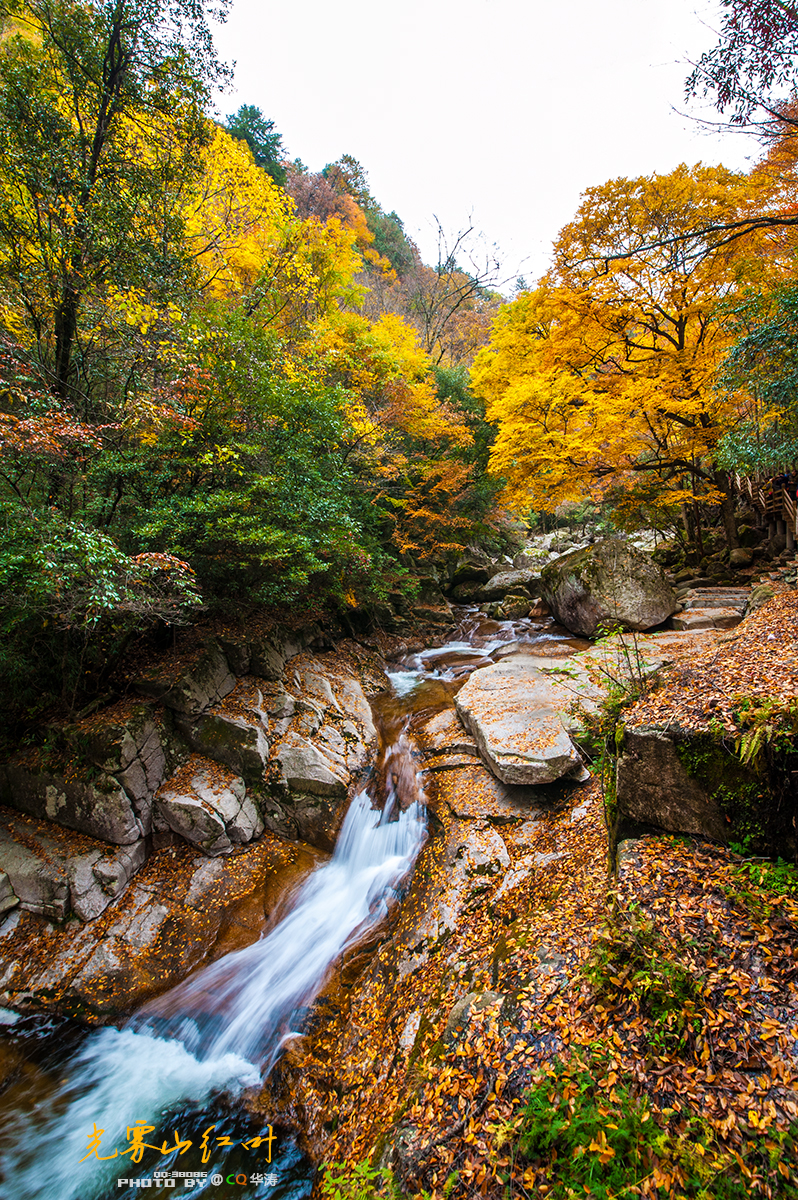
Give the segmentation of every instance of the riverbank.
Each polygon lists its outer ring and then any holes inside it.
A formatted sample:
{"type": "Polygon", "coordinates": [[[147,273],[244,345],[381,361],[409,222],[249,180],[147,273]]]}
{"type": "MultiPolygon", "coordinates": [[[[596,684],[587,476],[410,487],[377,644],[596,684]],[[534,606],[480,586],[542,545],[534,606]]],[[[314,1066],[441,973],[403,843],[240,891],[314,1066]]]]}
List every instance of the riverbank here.
{"type": "MultiPolygon", "coordinates": [[[[608,876],[607,801],[597,777],[579,784],[575,775],[543,786],[503,785],[480,759],[479,747],[454,714],[454,696],[471,670],[523,661],[534,675],[541,665],[558,681],[580,642],[539,622],[497,625],[476,613],[449,643],[423,651],[421,642],[380,635],[370,647],[350,647],[361,668],[373,671],[377,651],[388,657],[389,684],[372,700],[382,731],[377,784],[401,813],[424,788],[430,835],[400,906],[392,901],[361,938],[348,945],[321,994],[292,1024],[304,1036],[292,1039],[262,1092],[244,1093],[249,1124],[297,1134],[313,1162],[337,1163],[345,1197],[386,1171],[406,1195],[540,1194],[558,1198],[580,1193],[582,1167],[590,1171],[590,1194],[692,1195],[787,1195],[794,1161],[797,912],[789,872],[760,868],[719,845],[643,831],[620,847],[618,880],[608,876]],[[629,1158],[629,1143],[638,1147],[634,1178],[610,1179],[613,1165],[629,1158]]],[[[204,858],[186,845],[157,849],[119,902],[84,926],[48,927],[37,941],[41,918],[24,912],[5,943],[21,974],[12,981],[19,1001],[106,1021],[138,1004],[149,989],[159,992],[201,960],[218,962],[271,929],[286,885],[326,858],[268,833],[227,856],[204,858]],[[71,945],[85,954],[89,937],[102,967],[113,967],[107,951],[128,956],[108,985],[82,979],[84,1008],[76,1011],[47,982],[71,945]],[[152,921],[156,909],[171,906],[169,921],[152,921]]],[[[674,660],[677,673],[705,654],[708,664],[745,641],[743,632],[664,633],[640,639],[649,658],[674,660]]],[[[342,669],[339,651],[298,652],[282,667],[303,679],[330,655],[332,680],[342,669]]],[[[27,1067],[10,1053],[4,1057],[4,1081],[10,1088],[27,1067]]],[[[759,644],[768,645],[768,608],[753,621],[759,644]]],[[[786,600],[772,606],[783,626],[786,600]]],[[[83,966],[64,978],[72,990],[83,966]]],[[[319,730],[328,718],[316,710],[319,730]]]]}
{"type": "MultiPolygon", "coordinates": [[[[325,1024],[290,1051],[261,1102],[278,1112],[281,1103],[302,1118],[314,1158],[345,1165],[334,1169],[340,1183],[370,1169],[387,1169],[408,1195],[790,1196],[797,1193],[796,1135],[798,1134],[798,897],[794,870],[697,838],[637,830],[636,838],[621,842],[617,878],[608,875],[606,800],[599,781],[539,790],[527,813],[512,812],[502,789],[482,765],[456,765],[425,777],[437,836],[420,861],[395,931],[357,979],[343,970],[325,998],[325,1024]],[[485,844],[458,891],[458,867],[481,837],[485,844]]],[[[795,596],[779,598],[757,618],[758,639],[764,648],[776,641],[783,664],[785,610],[795,610],[795,596]]],[[[718,641],[703,666],[718,684],[718,641]]],[[[695,658],[682,638],[682,662],[673,669],[677,677],[695,658]]],[[[712,700],[696,676],[694,694],[712,700]]]]}

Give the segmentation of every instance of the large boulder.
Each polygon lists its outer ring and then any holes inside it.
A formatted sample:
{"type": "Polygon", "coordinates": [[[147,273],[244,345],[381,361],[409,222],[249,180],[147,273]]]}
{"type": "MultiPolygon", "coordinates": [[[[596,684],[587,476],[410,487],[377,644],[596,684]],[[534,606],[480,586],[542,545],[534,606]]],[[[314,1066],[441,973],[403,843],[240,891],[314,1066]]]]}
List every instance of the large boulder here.
{"type": "Polygon", "coordinates": [[[730,826],[719,804],[698,779],[692,776],[685,761],[685,753],[675,736],[663,728],[627,728],[623,737],[623,748],[617,762],[616,799],[619,813],[627,819],[675,832],[700,836],[723,842],[728,841],[730,826]]]}
{"type": "Polygon", "coordinates": [[[161,788],[156,798],[157,813],[173,831],[211,856],[229,853],[236,844],[241,845],[258,837],[265,827],[253,798],[247,794],[244,780],[212,762],[195,756],[161,788]]]}
{"type": "Polygon", "coordinates": [[[289,733],[277,751],[275,756],[281,767],[286,784],[292,792],[307,793],[323,796],[345,797],[350,776],[342,770],[335,771],[336,765],[330,756],[325,754],[308,740],[297,733],[289,733]]]}
{"type": "Polygon", "coordinates": [[[796,852],[796,815],[798,811],[793,779],[794,755],[775,755],[770,772],[756,770],[756,764],[745,763],[729,749],[729,736],[722,728],[682,729],[675,722],[659,725],[626,725],[617,762],[616,791],[618,814],[623,818],[673,832],[703,837],[723,843],[741,843],[752,853],[793,860],[796,852]]]}
{"type": "Polygon", "coordinates": [[[151,828],[149,809],[143,813],[115,777],[102,773],[90,782],[52,769],[37,756],[31,755],[9,761],[0,771],[0,800],[15,809],[40,819],[51,821],[94,838],[117,845],[131,845],[149,833],[151,828]]]}
{"type": "Polygon", "coordinates": [[[543,569],[541,576],[542,594],[557,621],[576,634],[592,637],[604,629],[620,627],[632,631],[642,631],[661,624],[678,608],[678,602],[674,592],[651,557],[620,539],[607,539],[568,554],[543,569]]]}
{"type": "Polygon", "coordinates": [[[565,775],[583,770],[580,756],[562,722],[561,715],[574,702],[574,693],[544,673],[526,656],[506,658],[494,665],[474,671],[455,699],[457,712],[466,728],[473,736],[484,764],[503,782],[516,785],[545,785],[565,775]]]}
{"type": "Polygon", "coordinates": [[[501,599],[510,594],[517,594],[526,592],[530,598],[536,598],[540,593],[540,578],[537,572],[531,568],[504,571],[495,575],[481,587],[479,595],[482,600],[501,599]]]}

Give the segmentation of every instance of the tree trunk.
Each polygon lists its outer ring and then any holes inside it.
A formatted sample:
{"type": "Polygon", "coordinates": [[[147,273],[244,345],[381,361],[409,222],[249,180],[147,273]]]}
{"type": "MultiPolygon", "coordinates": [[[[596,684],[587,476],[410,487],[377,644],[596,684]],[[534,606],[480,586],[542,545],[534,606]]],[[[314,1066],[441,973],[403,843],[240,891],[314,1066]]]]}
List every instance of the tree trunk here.
{"type": "Polygon", "coordinates": [[[717,469],[714,473],[714,481],[718,489],[722,492],[721,513],[726,539],[729,551],[740,546],[734,510],[734,497],[728,473],[717,469]]]}
{"type": "Polygon", "coordinates": [[[72,373],[72,361],[79,305],[79,295],[70,284],[66,284],[55,317],[55,384],[58,395],[66,401],[69,396],[69,386],[72,373]]]}

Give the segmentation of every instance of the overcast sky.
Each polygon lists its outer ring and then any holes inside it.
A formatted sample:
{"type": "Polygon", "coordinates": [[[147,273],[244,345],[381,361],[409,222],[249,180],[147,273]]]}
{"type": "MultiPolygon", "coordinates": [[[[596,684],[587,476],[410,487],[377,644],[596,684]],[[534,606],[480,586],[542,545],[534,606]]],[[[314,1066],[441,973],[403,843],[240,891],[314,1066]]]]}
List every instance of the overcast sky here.
{"type": "Polygon", "coordinates": [[[684,115],[683,91],[691,60],[716,42],[718,0],[555,0],[405,0],[393,4],[372,0],[310,0],[277,6],[258,0],[233,0],[231,14],[215,36],[221,57],[236,63],[235,90],[219,99],[220,112],[227,115],[242,103],[253,104],[274,121],[290,154],[315,170],[349,152],[366,168],[372,193],[387,211],[396,210],[428,262],[435,258],[434,215],[449,232],[463,228],[470,218],[503,253],[507,275],[524,274],[530,282],[545,271],[552,239],[573,215],[583,189],[614,177],[666,172],[682,162],[724,163],[745,170],[757,153],[756,144],[741,134],[709,134],[684,115]]]}

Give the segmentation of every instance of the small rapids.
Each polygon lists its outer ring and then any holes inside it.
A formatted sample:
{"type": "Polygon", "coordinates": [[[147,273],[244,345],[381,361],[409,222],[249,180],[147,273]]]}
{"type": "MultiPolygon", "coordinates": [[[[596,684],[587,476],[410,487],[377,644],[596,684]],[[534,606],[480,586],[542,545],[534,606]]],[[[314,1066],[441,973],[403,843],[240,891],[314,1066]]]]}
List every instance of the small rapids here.
{"type": "MultiPolygon", "coordinates": [[[[296,1034],[291,1019],[319,993],[331,965],[345,948],[382,920],[423,844],[426,830],[422,793],[402,811],[389,799],[381,814],[374,809],[368,793],[362,790],[352,801],[331,859],[312,873],[294,895],[289,913],[261,940],[206,967],[140,1011],[123,1029],[106,1028],[89,1037],[73,1063],[67,1080],[50,1097],[46,1113],[39,1107],[7,1123],[3,1140],[13,1142],[0,1161],[7,1197],[38,1197],[42,1200],[97,1200],[111,1194],[127,1194],[116,1186],[118,1178],[149,1176],[152,1168],[139,1168],[126,1157],[102,1163],[99,1158],[126,1143],[128,1130],[138,1122],[157,1131],[153,1137],[173,1143],[171,1116],[190,1105],[199,1112],[219,1090],[233,1095],[258,1082],[272,1067],[286,1041],[296,1034]],[[103,1130],[98,1153],[83,1160],[93,1129],[103,1130]]],[[[157,1168],[180,1166],[175,1154],[164,1156],[157,1168]]],[[[247,1195],[280,1195],[273,1186],[261,1192],[258,1186],[247,1195]]],[[[192,1130],[213,1123],[193,1120],[192,1130]]]]}
{"type": "MultiPolygon", "coordinates": [[[[116,1181],[136,1178],[161,1191],[152,1171],[205,1170],[208,1177],[189,1190],[222,1198],[243,1194],[239,1187],[221,1184],[232,1168],[250,1176],[246,1196],[296,1200],[310,1195],[309,1166],[291,1143],[279,1146],[279,1163],[263,1167],[263,1155],[215,1149],[216,1141],[239,1146],[246,1115],[235,1102],[245,1088],[255,1088],[273,1067],[287,1041],[301,1034],[301,1022],[343,951],[366,938],[397,900],[426,838],[425,801],[411,735],[413,722],[451,705],[455,691],[467,675],[525,643],[568,642],[568,634],[550,625],[544,630],[525,622],[492,622],[476,610],[463,610],[463,619],[451,643],[410,654],[387,669],[390,687],[373,701],[382,746],[369,787],[383,802],[379,810],[366,789],[352,799],[331,859],[313,871],[285,901],[283,917],[260,940],[205,967],[140,1009],[122,1029],[109,1027],[87,1035],[64,1068],[63,1053],[28,1085],[12,1086],[5,1096],[0,1131],[0,1196],[5,1200],[94,1200],[141,1195],[138,1187],[116,1181]],[[148,1131],[139,1139],[160,1151],[160,1158],[131,1159],[131,1133],[136,1125],[148,1131]],[[199,1162],[200,1138],[207,1129],[210,1147],[199,1162]],[[251,1182],[252,1171],[275,1172],[260,1182],[251,1182]],[[191,1139],[191,1152],[181,1156],[179,1139],[191,1139]]],[[[257,1140],[265,1133],[263,1124],[247,1135],[257,1140]]],[[[0,1010],[0,1023],[17,1018],[0,1010]]],[[[186,1194],[178,1178],[175,1194],[186,1194]]]]}

